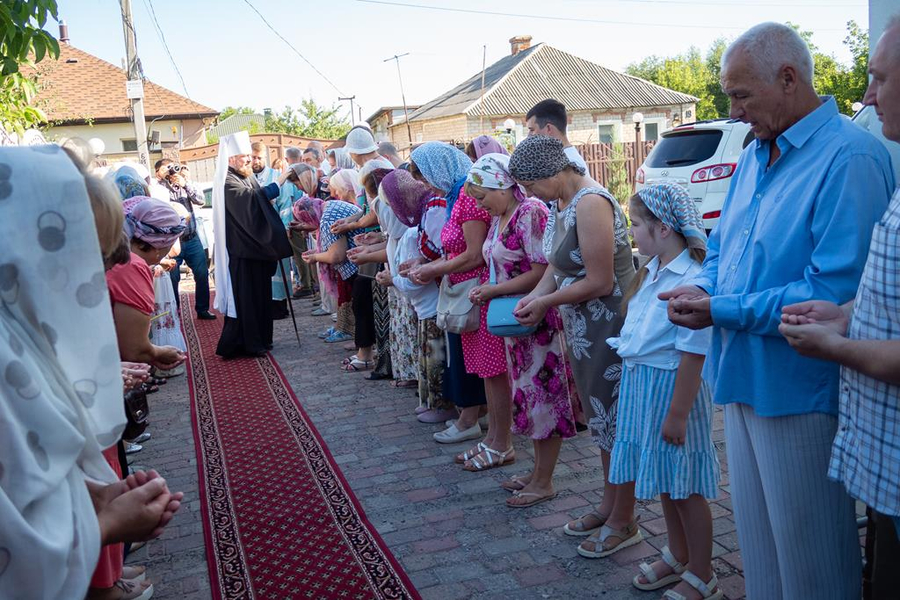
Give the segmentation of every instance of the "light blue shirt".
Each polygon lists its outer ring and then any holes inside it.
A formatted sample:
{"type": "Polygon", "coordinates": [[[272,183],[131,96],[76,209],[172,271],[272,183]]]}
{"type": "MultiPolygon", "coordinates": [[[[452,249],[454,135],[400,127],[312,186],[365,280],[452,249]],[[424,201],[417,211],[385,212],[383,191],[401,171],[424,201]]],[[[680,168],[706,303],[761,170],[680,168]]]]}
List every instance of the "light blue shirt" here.
{"type": "Polygon", "coordinates": [[[699,274],[702,266],[691,258],[689,250],[685,249],[681,254],[660,270],[658,257],[654,257],[645,265],[648,272],[640,288],[628,303],[627,315],[619,336],[607,339],[607,343],[616,350],[619,356],[633,364],[639,364],[665,370],[674,370],[679,367],[682,352],[706,355],[710,346],[711,328],[694,330],[674,325],[667,317],[667,303],[658,299],[660,293],[678,287],[699,274]]]}
{"type": "Polygon", "coordinates": [[[836,364],[799,356],[777,331],[783,306],[816,298],[841,304],[854,298],[868,250],[873,226],[884,212],[895,183],[887,150],[871,135],[838,113],[834,99],[827,97],[822,105],[775,139],[782,156],[769,168],[770,141],[753,141],[742,154],[722,210],[722,218],[710,237],[707,257],[700,276],[692,281],[710,293],[714,328],[712,346],[705,365],[704,378],[713,385],[716,404],[740,402],[750,405],[759,416],[778,416],[822,412],[837,415],[839,369],[836,364]]]}

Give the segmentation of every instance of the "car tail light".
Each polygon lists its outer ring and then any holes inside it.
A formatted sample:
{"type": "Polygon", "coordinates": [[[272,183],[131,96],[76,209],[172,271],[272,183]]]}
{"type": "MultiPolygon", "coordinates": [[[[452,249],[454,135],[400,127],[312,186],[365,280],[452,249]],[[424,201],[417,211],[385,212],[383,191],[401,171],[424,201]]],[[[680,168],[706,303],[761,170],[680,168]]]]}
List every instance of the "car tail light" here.
{"type": "Polygon", "coordinates": [[[737,165],[733,163],[725,163],[708,166],[697,170],[691,175],[691,183],[702,183],[727,178],[732,176],[737,165]]]}
{"type": "Polygon", "coordinates": [[[635,176],[635,180],[637,184],[638,183],[643,184],[645,181],[645,174],[643,170],[643,168],[639,168],[635,176]]]}
{"type": "Polygon", "coordinates": [[[721,210],[715,210],[717,211],[713,211],[706,213],[705,212],[702,216],[703,219],[713,219],[720,218],[721,214],[721,210]]]}

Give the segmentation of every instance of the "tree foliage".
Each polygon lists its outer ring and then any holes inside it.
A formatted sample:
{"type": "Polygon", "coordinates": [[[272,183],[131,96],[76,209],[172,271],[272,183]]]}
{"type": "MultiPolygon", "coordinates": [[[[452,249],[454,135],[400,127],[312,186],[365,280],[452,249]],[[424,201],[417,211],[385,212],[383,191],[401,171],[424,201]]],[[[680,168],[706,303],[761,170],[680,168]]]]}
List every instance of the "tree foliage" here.
{"type": "Polygon", "coordinates": [[[218,118],[220,122],[231,116],[236,115],[252,115],[257,113],[253,108],[244,106],[240,106],[234,107],[230,106],[226,106],[220,113],[218,118]]]}
{"type": "Polygon", "coordinates": [[[272,133],[283,133],[305,137],[325,139],[338,139],[347,134],[351,127],[345,118],[338,116],[339,107],[334,106],[328,108],[317,105],[311,98],[302,100],[300,107],[296,110],[289,106],[285,106],[284,110],[280,112],[274,111],[266,117],[265,131],[272,133]]]}
{"type": "MultiPolygon", "coordinates": [[[[699,97],[696,113],[697,120],[727,117],[729,109],[728,97],[722,92],[719,81],[721,56],[730,41],[720,37],[702,54],[698,48],[692,47],[685,53],[669,57],[652,56],[628,66],[626,72],[670,89],[699,97]]],[[[849,65],[842,64],[834,56],[822,53],[812,41],[813,32],[801,30],[797,25],[790,23],[808,44],[814,60],[814,85],[818,93],[835,97],[839,110],[846,114],[852,114],[852,104],[861,101],[868,83],[867,69],[868,57],[868,33],[853,21],[848,21],[847,34],[843,42],[850,51],[852,59],[849,65]]]]}
{"type": "Polygon", "coordinates": [[[0,98],[0,127],[8,131],[14,131],[20,134],[27,128],[34,127],[46,120],[45,114],[31,103],[37,92],[37,87],[33,67],[48,56],[54,59],[59,57],[59,44],[51,34],[43,29],[49,17],[57,20],[57,2],[53,0],[4,0],[0,5],[0,98]],[[30,75],[21,71],[22,66],[32,67],[30,75]]]}

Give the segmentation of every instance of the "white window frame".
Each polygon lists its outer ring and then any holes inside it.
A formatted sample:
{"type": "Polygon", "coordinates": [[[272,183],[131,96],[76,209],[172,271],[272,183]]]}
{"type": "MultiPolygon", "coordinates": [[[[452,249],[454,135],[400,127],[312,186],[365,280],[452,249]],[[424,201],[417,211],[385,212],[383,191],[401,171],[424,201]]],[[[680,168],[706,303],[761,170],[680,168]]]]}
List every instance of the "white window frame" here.
{"type": "Polygon", "coordinates": [[[661,135],[666,129],[667,121],[665,117],[652,117],[650,118],[645,118],[641,124],[642,141],[648,141],[646,135],[646,124],[650,123],[654,123],[658,125],[658,136],[656,141],[658,141],[661,135]]]}
{"type": "Polygon", "coordinates": [[[606,120],[599,120],[595,121],[595,127],[598,135],[597,139],[597,143],[602,143],[600,137],[600,126],[613,126],[613,142],[622,142],[622,124],[623,126],[622,120],[608,119],[606,120]]]}

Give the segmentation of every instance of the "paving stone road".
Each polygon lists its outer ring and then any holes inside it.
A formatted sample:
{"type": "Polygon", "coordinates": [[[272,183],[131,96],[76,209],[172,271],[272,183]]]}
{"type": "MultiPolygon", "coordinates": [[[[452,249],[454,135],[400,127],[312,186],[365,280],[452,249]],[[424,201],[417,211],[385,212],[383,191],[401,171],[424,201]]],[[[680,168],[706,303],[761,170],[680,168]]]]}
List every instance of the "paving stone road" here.
{"type": "MultiPolygon", "coordinates": [[[[426,600],[507,598],[513,592],[517,600],[559,598],[654,599],[656,594],[637,591],[630,583],[640,561],[654,556],[667,541],[660,503],[643,501],[637,506],[644,541],[606,559],[589,560],[576,555],[578,539],[563,535],[562,525],[601,499],[599,453],[586,432],[564,444],[556,476],[557,499],[528,509],[509,509],[503,503],[508,494],[497,486],[506,476],[526,472],[533,464],[530,442],[521,438],[516,441],[518,461],[513,465],[479,474],[465,472],[451,459],[467,445],[441,446],[430,435],[441,427],[417,423],[413,411],[417,403],[413,391],[393,388],[389,382],[367,382],[361,373],[342,373],[337,366],[346,353],[339,344],[325,345],[314,334],[332,323],[327,317],[311,317],[309,301],[294,301],[304,346],[298,350],[289,319],[276,322],[274,354],[296,394],[335,457],[368,516],[426,600]]],[[[185,491],[187,504],[162,536],[131,556],[129,562],[147,565],[159,599],[195,600],[210,597],[197,486],[196,458],[190,420],[190,405],[185,377],[177,377],[151,397],[152,438],[143,451],[132,456],[132,464],[159,469],[172,489],[185,491]]],[[[721,496],[713,503],[714,567],[729,600],[744,598],[743,581],[729,493],[721,411],[716,412],[714,435],[723,469],[721,496]]]]}

